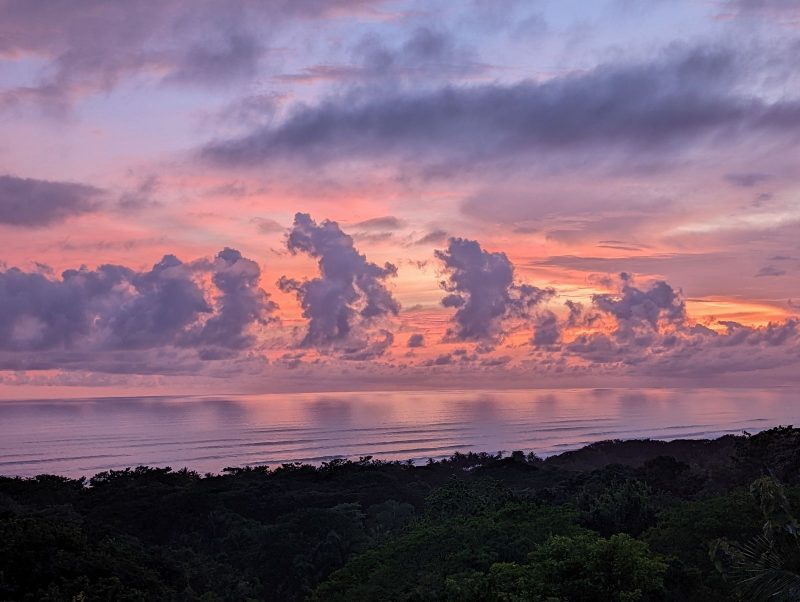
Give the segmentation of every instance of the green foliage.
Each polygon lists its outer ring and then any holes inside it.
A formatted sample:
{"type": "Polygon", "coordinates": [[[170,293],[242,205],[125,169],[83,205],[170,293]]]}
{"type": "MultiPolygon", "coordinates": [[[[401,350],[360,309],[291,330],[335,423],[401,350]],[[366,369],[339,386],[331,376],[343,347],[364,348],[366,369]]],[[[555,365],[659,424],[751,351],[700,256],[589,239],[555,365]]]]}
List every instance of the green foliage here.
{"type": "Polygon", "coordinates": [[[597,494],[585,492],[579,497],[578,506],[584,510],[584,524],[606,536],[616,533],[625,532],[634,535],[638,535],[655,522],[655,509],[651,499],[651,491],[647,484],[639,480],[628,478],[621,482],[614,481],[597,494]]]}
{"type": "Polygon", "coordinates": [[[529,552],[554,534],[576,534],[582,531],[576,524],[574,512],[564,508],[544,507],[527,503],[512,503],[497,510],[487,510],[482,505],[474,515],[439,516],[421,521],[409,532],[355,558],[320,586],[311,600],[327,601],[439,600],[446,594],[448,577],[467,571],[487,571],[493,564],[501,562],[524,562],[529,552]]]}
{"type": "Polygon", "coordinates": [[[750,492],[760,509],[765,521],[761,533],[742,544],[732,543],[726,539],[718,539],[711,544],[710,553],[720,571],[735,582],[740,597],[749,600],[774,600],[779,602],[800,600],[800,540],[797,522],[793,516],[782,485],[774,477],[762,477],[751,485],[750,492]]]}
{"type": "Polygon", "coordinates": [[[466,516],[482,514],[501,508],[515,499],[513,492],[502,483],[493,479],[466,479],[453,476],[444,486],[433,491],[426,499],[427,516],[434,518],[444,518],[456,516],[466,516]]]}
{"type": "Polygon", "coordinates": [[[72,522],[41,517],[13,517],[0,522],[0,599],[59,600],[81,597],[85,600],[143,600],[154,597],[166,598],[175,594],[160,581],[158,559],[148,556],[137,543],[124,538],[114,539],[106,537],[93,541],[81,526],[72,522]]]}
{"type": "Polygon", "coordinates": [[[100,473],[88,481],[43,475],[32,479],[0,478],[0,600],[169,601],[393,601],[608,601],[720,602],[736,599],[796,600],[800,571],[798,528],[789,503],[800,500],[800,431],[781,427],[752,437],[725,437],[714,441],[606,442],[545,460],[516,451],[509,456],[469,453],[421,466],[362,458],[356,461],[335,460],[318,467],[291,463],[277,468],[229,468],[220,475],[201,476],[191,471],[144,467],[100,473]]]}
{"type": "Polygon", "coordinates": [[[748,538],[758,532],[761,523],[759,510],[745,489],[739,488],[724,496],[716,496],[700,500],[681,503],[661,513],[657,524],[641,536],[652,549],[664,557],[669,566],[665,580],[670,600],[684,600],[708,602],[729,602],[732,598],[732,588],[716,570],[708,554],[708,543],[720,537],[748,538]]]}
{"type": "Polygon", "coordinates": [[[574,602],[631,602],[652,598],[663,591],[662,577],[667,565],[650,553],[647,545],[624,534],[613,535],[609,540],[587,533],[574,536],[554,536],[534,548],[525,564],[511,563],[494,563],[486,573],[473,572],[448,578],[446,600],[473,602],[569,601],[574,602]]]}

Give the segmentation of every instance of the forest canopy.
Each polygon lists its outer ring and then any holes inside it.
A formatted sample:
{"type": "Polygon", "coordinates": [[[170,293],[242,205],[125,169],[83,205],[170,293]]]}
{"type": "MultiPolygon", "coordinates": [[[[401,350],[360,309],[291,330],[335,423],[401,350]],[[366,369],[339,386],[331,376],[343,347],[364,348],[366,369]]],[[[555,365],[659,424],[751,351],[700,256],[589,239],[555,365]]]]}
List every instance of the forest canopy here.
{"type": "Polygon", "coordinates": [[[752,436],[727,436],[711,441],[607,441],[543,460],[532,453],[461,454],[422,465],[366,459],[333,461],[317,466],[289,464],[278,467],[229,468],[219,475],[201,475],[185,469],[143,467],[99,473],[87,480],[45,475],[29,478],[0,477],[0,600],[133,600],[416,601],[663,601],[796,600],[800,591],[800,549],[793,511],[800,503],[800,430],[783,426],[752,436]]]}

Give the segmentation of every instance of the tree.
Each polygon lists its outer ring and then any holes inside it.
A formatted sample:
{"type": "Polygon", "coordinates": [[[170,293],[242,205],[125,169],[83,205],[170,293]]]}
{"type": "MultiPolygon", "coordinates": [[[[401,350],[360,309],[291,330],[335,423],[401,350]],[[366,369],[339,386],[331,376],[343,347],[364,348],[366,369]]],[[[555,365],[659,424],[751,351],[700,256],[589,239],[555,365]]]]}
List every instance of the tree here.
{"type": "Polygon", "coordinates": [[[746,600],[795,601],[800,599],[800,541],[797,522],[791,513],[783,487],[776,479],[769,475],[755,481],[750,488],[750,492],[757,502],[765,519],[761,534],[742,544],[719,539],[711,544],[710,553],[718,569],[736,583],[739,594],[746,600]]]}

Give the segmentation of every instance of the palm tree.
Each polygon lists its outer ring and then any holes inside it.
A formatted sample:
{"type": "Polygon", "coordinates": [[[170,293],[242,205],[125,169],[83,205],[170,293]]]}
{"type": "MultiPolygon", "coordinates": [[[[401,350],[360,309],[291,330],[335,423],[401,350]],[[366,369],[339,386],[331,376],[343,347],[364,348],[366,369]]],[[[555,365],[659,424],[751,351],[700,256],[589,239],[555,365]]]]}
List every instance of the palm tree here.
{"type": "Polygon", "coordinates": [[[750,488],[750,492],[758,503],[765,520],[761,534],[742,544],[720,539],[711,544],[710,554],[718,569],[728,578],[735,582],[742,598],[747,600],[794,601],[800,600],[800,540],[797,521],[792,515],[782,486],[774,477],[766,476],[755,481],[750,488]]]}

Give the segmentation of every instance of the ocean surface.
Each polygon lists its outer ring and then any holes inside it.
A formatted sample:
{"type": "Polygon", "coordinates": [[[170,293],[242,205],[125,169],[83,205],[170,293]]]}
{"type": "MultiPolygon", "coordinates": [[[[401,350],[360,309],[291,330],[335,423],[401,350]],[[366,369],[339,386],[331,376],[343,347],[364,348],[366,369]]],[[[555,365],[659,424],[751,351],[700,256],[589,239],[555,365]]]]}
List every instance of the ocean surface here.
{"type": "Polygon", "coordinates": [[[600,389],[481,391],[413,391],[189,397],[128,397],[57,400],[0,400],[0,474],[28,476],[44,473],[78,476],[139,465],[185,467],[202,472],[220,472],[225,466],[274,465],[295,461],[319,463],[338,458],[367,457],[421,461],[448,456],[457,451],[533,451],[544,457],[596,441],[620,438],[714,438],[728,433],[755,432],[778,425],[800,424],[800,394],[794,389],[779,389],[600,389]]]}

